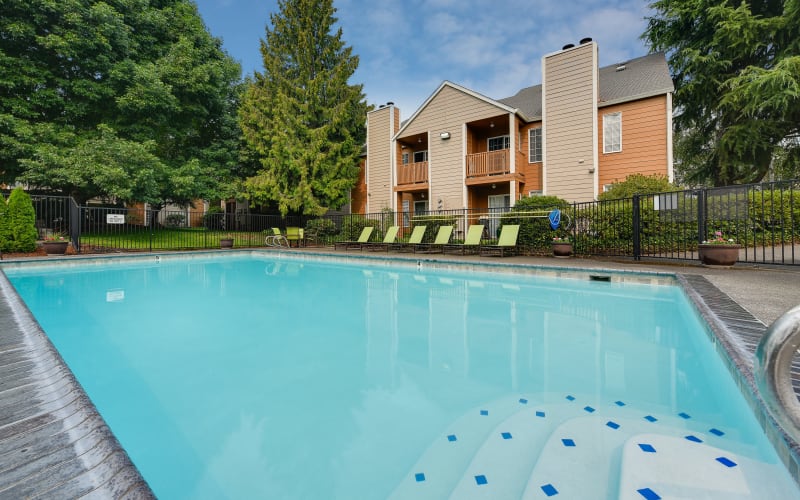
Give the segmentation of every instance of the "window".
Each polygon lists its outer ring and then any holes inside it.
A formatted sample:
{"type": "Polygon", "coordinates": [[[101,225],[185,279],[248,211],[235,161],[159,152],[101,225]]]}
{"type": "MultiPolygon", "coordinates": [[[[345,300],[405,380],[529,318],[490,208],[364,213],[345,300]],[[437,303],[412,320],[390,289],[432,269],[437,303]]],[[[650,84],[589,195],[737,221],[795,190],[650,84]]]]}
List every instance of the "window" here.
{"type": "Polygon", "coordinates": [[[604,153],[621,152],[621,112],[606,114],[603,117],[603,127],[604,153]]]}
{"type": "Polygon", "coordinates": [[[428,152],[426,151],[418,151],[413,153],[413,159],[414,163],[424,162],[428,160],[428,152]]]}
{"type": "Polygon", "coordinates": [[[403,227],[409,227],[410,223],[410,218],[409,214],[410,204],[408,200],[403,200],[402,203],[402,208],[403,218],[402,216],[403,223],[403,227]]]}
{"type": "Polygon", "coordinates": [[[508,135],[503,136],[493,137],[488,139],[488,151],[496,151],[500,150],[509,149],[510,145],[510,139],[508,135]]]}
{"type": "Polygon", "coordinates": [[[529,163],[542,162],[542,128],[534,128],[529,130],[529,163]]]}
{"type": "Polygon", "coordinates": [[[402,154],[402,164],[404,164],[404,165],[409,163],[409,153],[405,152],[403,153],[402,154]]]}
{"type": "Polygon", "coordinates": [[[603,192],[607,192],[611,190],[613,186],[613,184],[604,184],[603,187],[603,192]]]}
{"type": "Polygon", "coordinates": [[[543,194],[542,190],[531,190],[528,192],[528,196],[530,197],[539,196],[543,196],[543,194]]]}

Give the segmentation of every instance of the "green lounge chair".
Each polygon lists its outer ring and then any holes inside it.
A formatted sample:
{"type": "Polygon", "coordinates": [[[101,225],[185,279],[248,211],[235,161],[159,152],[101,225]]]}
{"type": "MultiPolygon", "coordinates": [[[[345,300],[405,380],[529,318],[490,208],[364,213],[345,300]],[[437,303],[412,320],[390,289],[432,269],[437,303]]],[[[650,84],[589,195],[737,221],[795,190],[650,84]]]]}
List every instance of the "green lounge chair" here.
{"type": "Polygon", "coordinates": [[[272,234],[268,234],[265,238],[265,245],[267,246],[274,247],[289,246],[288,240],[282,234],[279,228],[273,226],[272,230],[272,234]]]}
{"type": "Polygon", "coordinates": [[[304,232],[303,228],[299,227],[290,227],[292,226],[286,228],[286,233],[285,237],[288,243],[288,246],[292,246],[292,242],[296,242],[295,246],[300,247],[304,242],[304,232]]]}
{"type": "Polygon", "coordinates": [[[480,256],[491,255],[496,255],[500,256],[513,255],[516,251],[516,247],[520,225],[503,225],[496,245],[480,245],[480,256]]]}
{"type": "Polygon", "coordinates": [[[399,231],[399,226],[390,226],[386,233],[384,238],[382,242],[378,242],[366,243],[362,245],[361,249],[364,250],[365,248],[371,251],[375,251],[380,250],[388,251],[389,246],[396,243],[397,235],[399,231]]]}
{"type": "Polygon", "coordinates": [[[343,247],[347,250],[356,248],[361,249],[363,245],[367,243],[375,227],[367,226],[363,228],[361,233],[357,241],[336,242],[334,246],[336,250],[337,248],[343,247]]]}
{"type": "Polygon", "coordinates": [[[485,226],[481,224],[472,224],[469,228],[463,244],[449,244],[443,246],[443,253],[458,253],[462,255],[469,253],[478,253],[485,226]]]}
{"type": "Polygon", "coordinates": [[[414,228],[410,237],[408,241],[403,243],[397,243],[391,246],[392,249],[402,252],[405,251],[412,251],[416,245],[421,244],[427,227],[426,225],[418,225],[414,227],[414,228]]]}
{"type": "Polygon", "coordinates": [[[414,246],[414,253],[443,253],[443,248],[449,241],[453,231],[453,226],[447,225],[449,226],[440,226],[435,239],[434,243],[422,243],[414,246]]]}

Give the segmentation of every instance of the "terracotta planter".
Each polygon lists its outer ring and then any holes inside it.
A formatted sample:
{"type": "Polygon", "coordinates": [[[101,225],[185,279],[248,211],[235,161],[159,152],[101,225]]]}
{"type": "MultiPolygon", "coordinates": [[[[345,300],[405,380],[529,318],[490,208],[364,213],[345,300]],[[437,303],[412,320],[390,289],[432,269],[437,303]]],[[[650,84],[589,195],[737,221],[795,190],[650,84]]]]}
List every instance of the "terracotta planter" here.
{"type": "Polygon", "coordinates": [[[729,267],[733,265],[737,262],[741,246],[737,244],[699,244],[698,249],[699,257],[702,263],[708,266],[714,266],[729,267]]]}
{"type": "Polygon", "coordinates": [[[220,239],[220,247],[223,248],[232,248],[233,246],[233,239],[231,238],[224,238],[220,239]]]}
{"type": "Polygon", "coordinates": [[[42,246],[48,255],[61,255],[65,254],[69,241],[46,241],[42,243],[42,246]]]}
{"type": "Polygon", "coordinates": [[[553,256],[559,258],[567,258],[572,255],[573,247],[572,243],[562,242],[555,242],[552,244],[553,256]]]}

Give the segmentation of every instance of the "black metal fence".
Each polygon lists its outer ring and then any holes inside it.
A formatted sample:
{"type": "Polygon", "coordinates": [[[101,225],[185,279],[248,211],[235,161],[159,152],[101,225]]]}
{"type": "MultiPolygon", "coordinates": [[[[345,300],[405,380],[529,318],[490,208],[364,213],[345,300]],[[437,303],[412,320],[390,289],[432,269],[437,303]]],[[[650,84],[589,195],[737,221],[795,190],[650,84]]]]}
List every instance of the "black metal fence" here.
{"type": "Polygon", "coordinates": [[[453,241],[463,240],[470,225],[479,223],[484,226],[483,238],[488,242],[496,238],[502,224],[520,224],[518,250],[528,255],[550,255],[553,236],[570,236],[576,255],[630,258],[638,260],[698,260],[697,244],[714,237],[716,233],[741,245],[739,262],[791,265],[800,265],[800,180],[729,187],[696,189],[666,193],[638,195],[628,199],[571,204],[562,210],[561,226],[554,231],[548,218],[550,209],[524,210],[519,208],[440,210],[417,213],[384,211],[366,214],[330,214],[323,216],[288,216],[239,213],[202,213],[191,210],[148,210],[132,208],[79,206],[69,197],[33,195],[37,226],[41,237],[54,233],[69,234],[76,250],[83,253],[219,248],[221,238],[232,238],[236,247],[263,247],[265,236],[277,228],[285,233],[288,226],[304,228],[306,244],[323,246],[357,239],[365,225],[374,227],[371,241],[381,241],[390,226],[400,226],[400,238],[407,238],[415,224],[425,224],[428,228],[424,242],[432,242],[440,225],[454,226],[453,241]]]}

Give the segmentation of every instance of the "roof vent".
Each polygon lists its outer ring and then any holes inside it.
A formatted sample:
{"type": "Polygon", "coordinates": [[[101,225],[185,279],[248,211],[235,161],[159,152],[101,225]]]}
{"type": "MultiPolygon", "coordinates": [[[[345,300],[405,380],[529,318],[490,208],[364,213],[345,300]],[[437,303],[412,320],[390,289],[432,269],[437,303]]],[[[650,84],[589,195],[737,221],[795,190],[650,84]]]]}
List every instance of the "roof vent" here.
{"type": "Polygon", "coordinates": [[[586,37],[582,39],[581,39],[579,43],[582,45],[587,43],[592,42],[592,38],[590,37],[586,37]]]}
{"type": "Polygon", "coordinates": [[[386,106],[393,106],[395,103],[391,101],[390,101],[386,103],[386,106]]]}
{"type": "Polygon", "coordinates": [[[562,50],[566,50],[574,47],[576,45],[569,43],[562,47],[562,50]]]}
{"type": "Polygon", "coordinates": [[[380,104],[379,107],[379,109],[386,107],[385,106],[384,104],[380,104]]]}
{"type": "Polygon", "coordinates": [[[615,70],[617,72],[623,71],[626,69],[626,65],[624,63],[619,65],[618,65],[615,70]]]}

